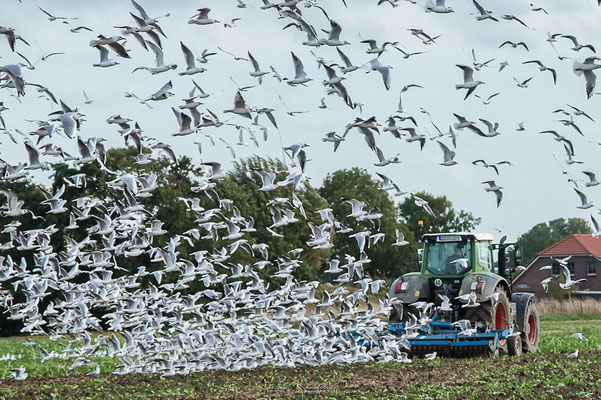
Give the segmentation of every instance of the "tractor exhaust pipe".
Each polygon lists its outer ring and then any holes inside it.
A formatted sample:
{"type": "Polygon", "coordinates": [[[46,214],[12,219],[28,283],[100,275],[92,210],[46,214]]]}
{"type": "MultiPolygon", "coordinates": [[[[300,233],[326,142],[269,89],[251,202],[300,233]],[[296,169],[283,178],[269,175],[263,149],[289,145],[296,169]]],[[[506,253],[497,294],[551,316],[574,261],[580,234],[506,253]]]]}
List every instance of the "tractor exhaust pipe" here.
{"type": "Polygon", "coordinates": [[[509,281],[509,277],[507,273],[506,260],[506,246],[502,245],[500,245],[498,249],[498,275],[509,281]]]}

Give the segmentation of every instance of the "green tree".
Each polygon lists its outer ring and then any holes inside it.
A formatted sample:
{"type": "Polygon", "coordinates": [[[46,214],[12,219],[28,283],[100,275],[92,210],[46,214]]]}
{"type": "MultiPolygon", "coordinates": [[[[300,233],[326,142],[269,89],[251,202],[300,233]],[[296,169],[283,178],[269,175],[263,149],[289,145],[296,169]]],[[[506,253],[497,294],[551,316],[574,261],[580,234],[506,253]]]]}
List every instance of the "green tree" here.
{"type": "Polygon", "coordinates": [[[419,192],[414,195],[426,201],[433,212],[434,216],[430,215],[424,208],[416,204],[414,196],[408,196],[398,207],[401,219],[415,235],[419,239],[424,233],[447,232],[466,232],[473,231],[475,227],[480,224],[481,219],[473,216],[470,212],[462,210],[455,210],[451,201],[445,196],[435,196],[425,192],[419,192]],[[423,225],[419,225],[419,221],[423,221],[423,225]]]}
{"type": "Polygon", "coordinates": [[[337,234],[334,243],[334,256],[344,263],[344,257],[348,254],[357,257],[358,253],[357,240],[349,235],[354,233],[368,230],[375,234],[378,230],[368,221],[359,221],[346,215],[351,214],[351,206],[344,200],[353,199],[365,202],[364,211],[368,211],[377,206],[383,215],[380,219],[380,232],[385,234],[385,240],[364,250],[371,261],[365,268],[374,278],[382,278],[393,279],[402,274],[416,269],[416,253],[418,246],[413,235],[404,224],[398,221],[398,214],[394,204],[387,192],[383,190],[380,182],[374,180],[366,170],[357,168],[351,169],[339,170],[327,175],[319,192],[329,203],[337,220],[352,229],[352,233],[342,234],[337,234]],[[390,246],[396,239],[396,228],[405,234],[405,239],[411,244],[401,247],[390,246]]]}
{"type": "Polygon", "coordinates": [[[523,259],[524,263],[529,263],[535,258],[538,253],[546,248],[572,234],[580,233],[585,234],[593,233],[587,221],[581,218],[558,218],[548,222],[537,224],[528,231],[518,237],[517,243],[523,250],[523,259]]]}

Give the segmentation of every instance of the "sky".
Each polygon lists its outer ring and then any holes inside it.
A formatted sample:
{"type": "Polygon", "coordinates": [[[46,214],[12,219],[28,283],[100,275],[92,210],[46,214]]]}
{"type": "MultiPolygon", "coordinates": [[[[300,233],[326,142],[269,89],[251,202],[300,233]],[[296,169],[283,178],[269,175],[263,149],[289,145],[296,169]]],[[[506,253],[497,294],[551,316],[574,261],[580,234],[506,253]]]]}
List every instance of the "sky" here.
{"type": "MultiPolygon", "coordinates": [[[[293,28],[281,30],[291,20],[278,18],[277,10],[260,10],[260,0],[246,0],[248,8],[237,8],[237,0],[177,1],[139,0],[150,16],[170,15],[158,20],[168,39],[162,38],[165,62],[179,64],[176,70],[154,75],[134,68],[154,65],[154,55],[141,47],[132,36],[126,36],[131,60],[109,55],[120,64],[109,68],[94,68],[100,54],[88,44],[97,34],[120,35],[116,26],[134,25],[131,2],[123,0],[96,2],[72,0],[3,0],[0,25],[11,27],[32,45],[28,47],[19,42],[16,49],[36,65],[34,70],[22,69],[25,81],[46,85],[56,97],[85,114],[81,138],[103,137],[108,147],[124,146],[116,126],[105,123],[107,118],[117,113],[140,123],[144,135],[170,144],[178,155],[188,155],[196,162],[220,161],[226,170],[232,166],[232,155],[220,138],[234,146],[237,160],[253,155],[280,157],[282,144],[308,143],[306,173],[317,187],[328,173],[344,168],[359,167],[391,177],[404,191],[423,191],[448,197],[457,209],[468,210],[483,220],[477,230],[500,236],[498,229],[511,240],[538,223],[561,217],[581,217],[587,219],[599,209],[579,210],[580,201],[568,178],[578,179],[578,185],[591,201],[600,204],[600,186],[585,188],[583,169],[601,174],[599,159],[601,136],[597,121],[601,120],[599,95],[586,99],[584,78],[573,73],[572,64],[593,54],[590,50],[572,51],[569,39],[558,38],[554,49],[547,40],[547,32],[569,34],[600,48],[598,23],[601,11],[595,0],[536,2],[549,13],[534,12],[525,1],[479,2],[487,9],[491,9],[501,22],[475,20],[476,9],[471,1],[447,0],[455,13],[439,14],[424,12],[424,2],[399,1],[398,7],[365,0],[347,0],[348,8],[339,0],[319,1],[330,17],[342,26],[341,39],[352,43],[340,48],[359,67],[374,58],[360,40],[395,41],[408,52],[426,52],[406,59],[391,46],[380,57],[380,62],[391,65],[392,86],[387,92],[379,74],[361,69],[346,75],[344,82],[353,101],[363,104],[362,111],[348,108],[338,96],[326,96],[325,75],[312,52],[330,62],[342,63],[334,47],[303,47],[306,35],[293,28]],[[409,143],[382,131],[375,139],[387,158],[398,153],[402,163],[376,168],[377,158],[356,129],[351,131],[335,153],[332,144],[320,141],[329,130],[342,134],[347,124],[355,119],[375,116],[382,126],[397,109],[400,89],[409,84],[423,85],[403,93],[403,109],[418,120],[418,133],[436,135],[431,120],[444,132],[455,122],[454,112],[476,122],[481,118],[500,124],[497,137],[483,138],[469,130],[457,131],[456,166],[440,166],[444,155],[436,142],[429,139],[421,152],[417,143],[409,143]],[[242,93],[249,107],[272,107],[280,130],[276,130],[262,115],[260,122],[271,129],[266,143],[257,129],[261,147],[256,147],[245,132],[246,146],[238,145],[238,130],[232,126],[203,129],[192,136],[172,137],[179,127],[170,107],[181,105],[193,87],[192,79],[211,95],[198,110],[215,112],[222,121],[252,127],[247,119],[222,112],[231,107],[238,86],[256,86],[242,93]],[[251,65],[218,50],[217,46],[242,58],[250,50],[264,72],[272,66],[284,77],[293,76],[291,50],[302,60],[311,82],[294,88],[267,75],[261,85],[250,75],[251,65]],[[472,65],[472,48],[479,62],[495,58],[486,68],[474,72],[474,78],[486,82],[464,101],[465,91],[454,89],[464,78],[456,64],[472,65]],[[204,49],[217,52],[204,67],[208,70],[191,78],[177,75],[186,67],[179,41],[199,56],[204,49]],[[153,109],[124,96],[125,91],[146,98],[171,79],[175,96],[152,104],[153,109]],[[595,122],[580,116],[572,116],[584,135],[556,121],[566,116],[552,111],[573,105],[589,113],[595,122]],[[562,144],[540,130],[555,130],[573,142],[577,159],[584,164],[568,166],[562,144]],[[211,7],[209,16],[222,22],[204,26],[186,23],[196,12],[195,7],[211,7]],[[69,23],[93,29],[74,35],[61,20],[49,21],[37,6],[57,16],[78,17],[69,23]],[[497,209],[494,194],[485,191],[482,182],[492,179],[503,188],[504,199],[497,209]],[[471,164],[478,158],[489,162],[510,161],[513,166],[501,166],[498,177],[492,170],[471,164]],[[408,31],[418,27],[433,36],[440,35],[435,44],[425,45],[408,31]],[[521,62],[535,59],[558,71],[557,85],[553,84],[551,74],[521,62]],[[498,46],[507,40],[527,43],[529,50],[498,46]],[[525,22],[529,27],[499,17],[511,13],[525,22]],[[473,94],[486,98],[500,92],[487,106],[473,94]],[[514,83],[533,77],[527,88],[520,88],[514,83]],[[65,52],[39,62],[41,55],[53,52],[65,52]],[[94,103],[84,104],[83,89],[94,103]],[[238,17],[234,28],[223,26],[238,17]],[[324,96],[328,109],[318,108],[324,96]],[[515,130],[522,120],[526,131],[515,130]],[[510,64],[499,72],[502,60],[510,64]],[[288,116],[287,111],[307,111],[288,116]],[[202,142],[202,153],[195,143],[202,142]]],[[[28,132],[36,130],[35,120],[45,120],[57,107],[28,87],[24,98],[11,97],[12,89],[0,90],[0,99],[9,110],[1,113],[8,128],[28,132]]],[[[0,135],[0,157],[9,163],[28,162],[22,139],[16,144],[0,135]]],[[[317,7],[305,7],[304,1],[298,4],[304,18],[324,38],[330,23],[317,7]]],[[[0,65],[23,62],[0,36],[0,65]]],[[[71,154],[77,154],[77,142],[58,135],[51,140],[71,154]]],[[[48,177],[42,172],[33,175],[42,182],[48,177]]],[[[451,147],[449,138],[438,139],[451,147]]],[[[400,127],[413,126],[405,121],[400,127]]]]}

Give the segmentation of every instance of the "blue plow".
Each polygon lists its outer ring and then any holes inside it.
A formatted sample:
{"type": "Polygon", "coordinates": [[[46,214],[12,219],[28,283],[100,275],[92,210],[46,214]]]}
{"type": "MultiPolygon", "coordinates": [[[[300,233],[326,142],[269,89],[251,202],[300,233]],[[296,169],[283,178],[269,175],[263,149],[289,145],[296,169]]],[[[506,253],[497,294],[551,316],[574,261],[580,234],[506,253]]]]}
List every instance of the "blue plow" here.
{"type": "MultiPolygon", "coordinates": [[[[486,333],[482,327],[478,327],[476,333],[469,335],[463,334],[450,323],[442,321],[432,321],[425,326],[418,329],[418,336],[407,338],[412,348],[418,348],[421,346],[438,346],[454,348],[462,348],[473,346],[489,346],[491,351],[495,351],[499,346],[499,341],[508,339],[509,335],[509,330],[493,330],[486,333]]],[[[390,323],[389,328],[389,334],[399,335],[407,333],[403,323],[390,323]]]]}

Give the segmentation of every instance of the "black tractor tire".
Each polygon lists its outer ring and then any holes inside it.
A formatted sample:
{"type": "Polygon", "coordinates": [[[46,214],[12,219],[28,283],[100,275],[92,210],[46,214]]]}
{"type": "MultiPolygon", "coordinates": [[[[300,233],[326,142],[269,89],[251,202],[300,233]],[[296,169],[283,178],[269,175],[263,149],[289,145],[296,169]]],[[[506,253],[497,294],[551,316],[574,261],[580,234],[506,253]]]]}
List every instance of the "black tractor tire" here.
{"type": "Polygon", "coordinates": [[[389,316],[389,322],[392,323],[396,323],[401,322],[401,314],[400,316],[396,308],[393,306],[389,316]]]}
{"type": "MultiPolygon", "coordinates": [[[[483,301],[479,307],[470,309],[466,314],[466,318],[474,322],[485,322],[491,330],[504,329],[508,329],[511,322],[510,313],[511,313],[509,301],[507,293],[501,286],[497,286],[494,293],[498,293],[499,295],[498,300],[493,308],[492,301],[483,301]]],[[[505,355],[508,353],[508,349],[507,340],[500,340],[498,346],[500,354],[505,355]]]]}
{"type": "Polygon", "coordinates": [[[522,353],[522,340],[521,335],[512,335],[507,341],[507,346],[509,355],[514,356],[520,356],[522,353]]]}
{"type": "Polygon", "coordinates": [[[539,344],[540,336],[540,323],[539,314],[536,306],[532,301],[526,309],[525,318],[526,323],[525,330],[522,340],[523,344],[523,350],[527,352],[533,353],[537,352],[539,344]]]}
{"type": "Polygon", "coordinates": [[[411,319],[409,314],[413,314],[415,316],[419,315],[419,312],[408,304],[402,304],[402,303],[398,305],[398,308],[393,305],[391,311],[389,315],[389,323],[408,323],[411,319]]]}

